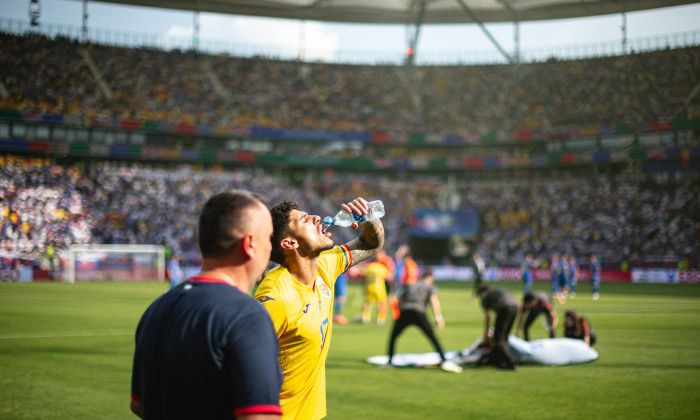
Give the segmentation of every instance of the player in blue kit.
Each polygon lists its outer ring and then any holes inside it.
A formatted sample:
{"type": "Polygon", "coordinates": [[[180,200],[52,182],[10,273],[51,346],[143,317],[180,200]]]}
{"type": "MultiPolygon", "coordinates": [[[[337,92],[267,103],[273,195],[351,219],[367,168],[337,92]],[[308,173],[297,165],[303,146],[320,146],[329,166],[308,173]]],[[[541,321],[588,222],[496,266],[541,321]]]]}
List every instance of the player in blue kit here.
{"type": "Polygon", "coordinates": [[[267,266],[272,247],[270,239],[273,230],[270,212],[258,197],[246,191],[235,190],[214,195],[205,205],[199,219],[198,244],[203,257],[200,274],[180,284],[154,301],[142,316],[136,331],[136,342],[133,366],[130,409],[139,417],[149,419],[259,419],[280,419],[280,392],[283,379],[279,361],[279,348],[276,333],[267,311],[248,294],[267,266]]]}
{"type": "Polygon", "coordinates": [[[573,299],[576,297],[576,291],[578,280],[580,274],[579,270],[579,266],[575,258],[572,254],[569,258],[569,297],[573,299]]]}
{"type": "Polygon", "coordinates": [[[560,303],[564,303],[569,291],[569,260],[567,254],[563,254],[560,259],[559,264],[558,275],[559,281],[557,297],[560,303]]]}
{"type": "Polygon", "coordinates": [[[558,254],[552,255],[550,267],[551,273],[551,293],[553,297],[556,296],[559,290],[559,278],[560,262],[558,254]]]}
{"type": "Polygon", "coordinates": [[[590,282],[593,300],[598,300],[600,295],[599,295],[601,276],[602,267],[600,263],[597,259],[597,255],[592,255],[590,258],[590,282]]]}
{"type": "Polygon", "coordinates": [[[530,292],[533,282],[533,278],[532,271],[536,264],[536,262],[533,258],[532,254],[527,254],[521,265],[522,278],[523,284],[523,293],[526,294],[530,292]]]}
{"type": "Polygon", "coordinates": [[[179,257],[177,254],[173,254],[169,260],[167,265],[167,269],[166,269],[168,277],[170,280],[170,287],[173,288],[181,282],[183,278],[183,273],[179,263],[179,257]]]}

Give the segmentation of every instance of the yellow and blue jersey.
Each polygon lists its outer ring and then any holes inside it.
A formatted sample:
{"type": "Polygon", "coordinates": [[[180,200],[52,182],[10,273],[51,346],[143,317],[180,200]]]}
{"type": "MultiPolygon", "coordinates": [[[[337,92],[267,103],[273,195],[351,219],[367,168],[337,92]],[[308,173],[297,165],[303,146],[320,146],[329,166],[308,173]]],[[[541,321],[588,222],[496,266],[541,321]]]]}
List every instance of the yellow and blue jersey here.
{"type": "Polygon", "coordinates": [[[316,280],[313,285],[306,285],[299,282],[282,265],[270,270],[258,287],[255,297],[269,312],[279,339],[280,349],[280,363],[284,376],[280,399],[283,419],[320,419],[326,416],[326,401],[325,364],[331,339],[333,306],[334,284],[337,277],[352,265],[351,252],[345,244],[321,253],[316,280]]]}

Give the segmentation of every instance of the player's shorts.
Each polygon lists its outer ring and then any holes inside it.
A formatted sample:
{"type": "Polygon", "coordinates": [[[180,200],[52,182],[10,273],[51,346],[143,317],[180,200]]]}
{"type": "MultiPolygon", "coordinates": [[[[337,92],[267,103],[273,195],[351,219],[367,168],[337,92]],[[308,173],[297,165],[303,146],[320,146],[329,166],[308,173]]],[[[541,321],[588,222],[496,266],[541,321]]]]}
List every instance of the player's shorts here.
{"type": "Polygon", "coordinates": [[[559,284],[560,288],[568,287],[569,285],[568,279],[566,275],[564,274],[560,274],[559,279],[559,284]]]}
{"type": "Polygon", "coordinates": [[[387,300],[386,288],[383,282],[379,285],[374,284],[366,286],[366,293],[365,300],[368,302],[382,302],[387,300]]]}

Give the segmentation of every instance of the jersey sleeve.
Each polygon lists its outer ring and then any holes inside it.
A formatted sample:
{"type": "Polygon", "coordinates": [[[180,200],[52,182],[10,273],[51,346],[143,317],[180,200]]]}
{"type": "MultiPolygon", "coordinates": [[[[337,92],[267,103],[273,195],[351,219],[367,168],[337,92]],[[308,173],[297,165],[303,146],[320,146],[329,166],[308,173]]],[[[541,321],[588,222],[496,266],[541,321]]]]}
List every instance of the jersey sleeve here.
{"type": "Polygon", "coordinates": [[[329,278],[334,282],[340,274],[345,273],[352,265],[352,255],[350,250],[346,244],[336,246],[329,250],[322,253],[322,257],[319,263],[323,271],[327,272],[329,278]]]}
{"type": "Polygon", "coordinates": [[[229,345],[226,350],[226,359],[230,361],[227,367],[231,370],[229,376],[232,380],[232,396],[234,404],[234,415],[238,416],[246,414],[281,414],[280,401],[280,394],[283,378],[282,372],[279,362],[279,347],[276,335],[272,327],[269,317],[260,308],[250,313],[244,321],[239,323],[229,331],[229,345]]]}

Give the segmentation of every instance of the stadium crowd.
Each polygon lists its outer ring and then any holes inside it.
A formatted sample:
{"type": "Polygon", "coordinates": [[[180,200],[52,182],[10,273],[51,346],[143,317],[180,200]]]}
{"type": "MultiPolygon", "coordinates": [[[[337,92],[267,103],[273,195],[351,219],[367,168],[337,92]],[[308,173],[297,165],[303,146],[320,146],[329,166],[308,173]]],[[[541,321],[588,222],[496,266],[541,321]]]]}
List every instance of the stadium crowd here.
{"type": "MultiPolygon", "coordinates": [[[[412,210],[417,207],[446,208],[448,200],[455,209],[479,209],[482,222],[478,251],[489,263],[517,265],[528,252],[545,259],[558,252],[586,257],[596,253],[603,261],[699,259],[700,251],[700,231],[697,215],[700,210],[700,183],[696,177],[663,174],[642,181],[621,176],[602,176],[592,179],[569,179],[542,181],[480,182],[457,181],[456,193],[446,201],[446,193],[435,179],[399,180],[366,175],[331,173],[316,179],[310,172],[298,177],[254,167],[212,170],[187,165],[157,167],[142,163],[128,163],[83,161],[64,166],[48,160],[4,155],[0,183],[1,226],[0,253],[28,259],[41,259],[50,245],[58,251],[72,243],[162,244],[180,254],[196,254],[195,241],[196,216],[206,197],[229,188],[245,188],[262,194],[270,205],[292,198],[319,215],[331,214],[338,204],[360,195],[383,200],[388,211],[384,223],[387,233],[386,249],[391,253],[408,240],[412,210]]],[[[341,242],[348,233],[338,227],[333,233],[341,242]]]]}
{"type": "Polygon", "coordinates": [[[194,52],[166,51],[144,48],[136,49],[86,44],[59,37],[52,39],[35,33],[22,36],[0,33],[0,80],[10,95],[0,100],[0,108],[12,108],[24,112],[46,112],[82,118],[97,117],[107,120],[126,119],[268,127],[320,130],[450,133],[485,133],[523,129],[547,129],[552,127],[651,122],[700,117],[700,95],[689,95],[700,79],[700,46],[583,60],[480,66],[427,66],[421,67],[344,65],[205,55],[194,52]],[[111,98],[100,88],[102,80],[111,93],[111,98]],[[85,51],[94,64],[96,72],[91,71],[85,51]]]}

